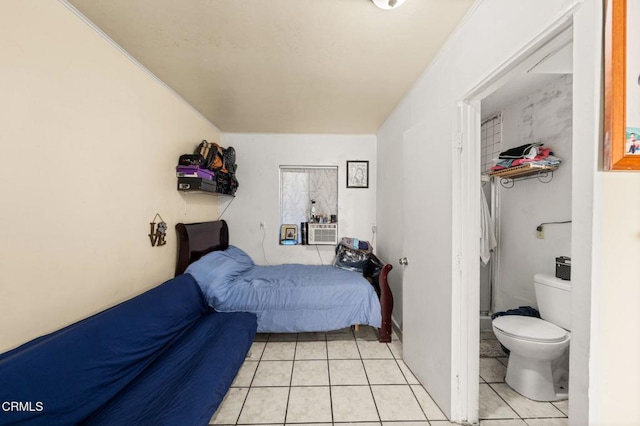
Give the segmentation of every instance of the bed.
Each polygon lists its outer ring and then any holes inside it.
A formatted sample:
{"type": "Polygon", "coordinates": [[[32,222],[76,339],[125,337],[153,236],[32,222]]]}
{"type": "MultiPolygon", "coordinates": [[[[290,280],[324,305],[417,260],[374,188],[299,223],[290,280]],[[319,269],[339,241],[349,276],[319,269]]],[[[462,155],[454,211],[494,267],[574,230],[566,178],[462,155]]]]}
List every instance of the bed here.
{"type": "Polygon", "coordinates": [[[315,332],[335,330],[353,325],[368,324],[379,329],[379,342],[391,342],[391,317],[393,306],[393,297],[386,278],[393,267],[382,262],[372,254],[362,273],[340,269],[330,266],[289,264],[285,265],[265,266],[255,265],[249,256],[240,249],[229,244],[229,232],[227,222],[219,221],[175,225],[178,236],[178,256],[175,274],[190,273],[199,283],[210,305],[220,312],[241,311],[254,312],[258,317],[258,331],[274,333],[291,332],[315,332]]]}

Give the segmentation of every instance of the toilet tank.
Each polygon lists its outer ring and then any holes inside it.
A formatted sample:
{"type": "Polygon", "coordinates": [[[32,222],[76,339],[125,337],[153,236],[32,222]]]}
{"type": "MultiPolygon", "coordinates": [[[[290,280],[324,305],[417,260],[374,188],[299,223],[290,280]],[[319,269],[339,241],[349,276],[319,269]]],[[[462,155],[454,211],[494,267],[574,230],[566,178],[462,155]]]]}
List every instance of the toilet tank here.
{"type": "Polygon", "coordinates": [[[537,303],[542,319],[546,320],[567,330],[571,330],[571,281],[559,279],[553,276],[542,274],[534,274],[534,285],[537,303]]]}

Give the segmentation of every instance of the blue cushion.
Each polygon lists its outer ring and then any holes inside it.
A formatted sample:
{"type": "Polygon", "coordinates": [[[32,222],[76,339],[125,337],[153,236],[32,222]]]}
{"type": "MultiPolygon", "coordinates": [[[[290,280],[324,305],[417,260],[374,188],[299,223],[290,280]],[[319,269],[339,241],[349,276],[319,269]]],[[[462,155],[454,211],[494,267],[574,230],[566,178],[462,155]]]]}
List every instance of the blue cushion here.
{"type": "Polygon", "coordinates": [[[190,275],[182,275],[121,304],[58,331],[34,340],[6,353],[0,355],[0,401],[32,402],[36,410],[3,412],[0,419],[1,424],[26,423],[30,425],[73,424],[80,422],[120,392],[208,310],[198,286],[190,275]],[[42,411],[37,411],[37,402],[41,403],[42,411]]]}
{"type": "Polygon", "coordinates": [[[133,382],[85,423],[89,425],[135,425],[142,424],[165,425],[207,425],[213,414],[225,395],[243,362],[254,338],[257,326],[256,315],[247,313],[212,313],[207,314],[155,361],[133,382]]]}

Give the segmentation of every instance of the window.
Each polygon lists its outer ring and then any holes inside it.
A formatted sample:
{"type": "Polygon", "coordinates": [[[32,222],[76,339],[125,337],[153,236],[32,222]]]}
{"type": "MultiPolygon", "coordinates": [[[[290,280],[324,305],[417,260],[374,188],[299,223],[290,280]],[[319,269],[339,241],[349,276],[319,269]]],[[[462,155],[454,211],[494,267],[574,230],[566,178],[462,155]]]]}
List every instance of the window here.
{"type": "MultiPolygon", "coordinates": [[[[308,222],[328,223],[337,220],[338,204],[338,166],[280,166],[281,224],[294,224],[299,228],[301,223],[308,222]]],[[[298,232],[298,243],[301,243],[301,232],[298,232]]]]}

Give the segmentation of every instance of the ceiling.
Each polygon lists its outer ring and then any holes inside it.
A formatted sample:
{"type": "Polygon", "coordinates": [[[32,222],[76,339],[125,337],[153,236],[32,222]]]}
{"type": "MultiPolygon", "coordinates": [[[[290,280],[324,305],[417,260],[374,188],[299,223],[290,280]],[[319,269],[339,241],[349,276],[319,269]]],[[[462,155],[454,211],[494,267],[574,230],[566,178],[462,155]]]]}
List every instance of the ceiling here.
{"type": "Polygon", "coordinates": [[[518,100],[523,98],[535,92],[563,75],[573,73],[573,43],[569,42],[542,59],[539,63],[527,70],[511,77],[504,85],[482,100],[481,112],[483,119],[499,113],[505,108],[518,100]]]}
{"type": "Polygon", "coordinates": [[[425,68],[472,5],[473,0],[409,0],[396,10],[381,10],[368,0],[98,0],[66,0],[155,75],[184,98],[223,132],[308,133],[343,133],[374,134],[425,68]]]}

